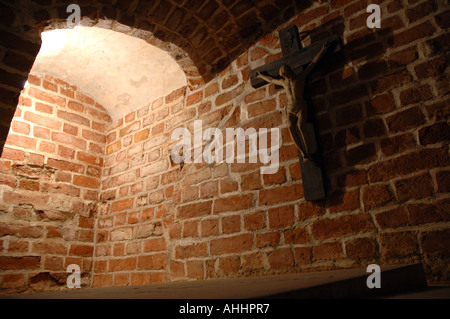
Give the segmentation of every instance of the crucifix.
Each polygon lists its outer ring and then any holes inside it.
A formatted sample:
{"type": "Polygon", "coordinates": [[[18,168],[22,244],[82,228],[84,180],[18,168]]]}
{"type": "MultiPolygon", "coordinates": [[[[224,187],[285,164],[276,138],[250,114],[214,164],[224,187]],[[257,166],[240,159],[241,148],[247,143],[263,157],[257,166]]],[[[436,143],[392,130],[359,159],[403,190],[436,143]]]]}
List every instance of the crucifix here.
{"type": "Polygon", "coordinates": [[[318,152],[316,134],[314,124],[311,118],[310,106],[305,98],[305,86],[308,76],[324,55],[331,51],[335,52],[340,51],[339,36],[332,36],[302,49],[297,27],[292,25],[279,31],[279,35],[283,57],[251,71],[250,76],[252,87],[257,88],[269,83],[273,83],[284,88],[289,102],[285,108],[287,118],[289,122],[289,131],[298,151],[304,189],[304,196],[306,200],[313,201],[325,199],[326,194],[322,164],[318,152]]]}

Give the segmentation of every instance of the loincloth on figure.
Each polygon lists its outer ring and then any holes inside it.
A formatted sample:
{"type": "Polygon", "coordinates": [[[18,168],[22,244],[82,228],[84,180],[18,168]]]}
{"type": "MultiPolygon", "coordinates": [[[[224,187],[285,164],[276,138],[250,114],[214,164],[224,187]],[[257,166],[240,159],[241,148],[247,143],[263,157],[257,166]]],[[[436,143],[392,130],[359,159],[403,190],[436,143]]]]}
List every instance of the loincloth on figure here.
{"type": "Polygon", "coordinates": [[[301,117],[305,112],[303,111],[305,111],[301,104],[298,104],[290,103],[286,106],[286,110],[289,116],[301,117]]]}

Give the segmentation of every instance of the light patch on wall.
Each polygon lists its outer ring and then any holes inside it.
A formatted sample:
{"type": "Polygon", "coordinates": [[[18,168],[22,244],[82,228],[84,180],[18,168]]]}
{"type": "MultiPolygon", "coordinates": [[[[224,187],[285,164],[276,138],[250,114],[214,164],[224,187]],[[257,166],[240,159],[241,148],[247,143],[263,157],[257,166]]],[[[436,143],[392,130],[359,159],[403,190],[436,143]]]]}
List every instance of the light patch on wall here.
{"type": "Polygon", "coordinates": [[[171,56],[164,51],[149,44],[143,40],[114,31],[93,27],[76,27],[72,29],[53,30],[42,33],[42,46],[30,73],[43,76],[49,75],[62,79],[75,86],[82,92],[91,96],[107,110],[114,121],[137,109],[142,107],[157,99],[166,95],[179,88],[187,85],[186,77],[184,72],[171,56]]]}

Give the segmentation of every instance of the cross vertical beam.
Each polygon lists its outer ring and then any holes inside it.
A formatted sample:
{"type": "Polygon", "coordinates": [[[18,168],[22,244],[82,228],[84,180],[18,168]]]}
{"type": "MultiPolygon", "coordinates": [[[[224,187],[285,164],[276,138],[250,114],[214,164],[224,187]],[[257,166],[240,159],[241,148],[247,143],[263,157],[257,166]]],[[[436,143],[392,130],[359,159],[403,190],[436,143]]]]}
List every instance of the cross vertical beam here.
{"type": "MultiPolygon", "coordinates": [[[[284,65],[289,67],[297,76],[304,70],[307,65],[311,63],[321,50],[325,41],[328,45],[328,52],[336,52],[341,50],[339,36],[332,36],[315,43],[305,48],[302,48],[296,25],[291,25],[279,31],[279,35],[283,57],[251,71],[250,76],[251,83],[254,88],[260,87],[268,83],[269,78],[275,78],[280,77],[280,67],[284,65]],[[259,73],[266,75],[265,80],[258,76],[259,73]]],[[[300,150],[298,153],[302,175],[302,179],[305,199],[309,201],[323,200],[326,196],[326,190],[321,157],[318,151],[318,145],[316,136],[316,132],[313,121],[307,121],[303,127],[309,137],[308,142],[309,146],[309,150],[312,160],[304,160],[300,150]]],[[[308,114],[312,114],[310,105],[308,105],[308,114]]],[[[305,149],[304,141],[300,141],[301,146],[305,149]]],[[[301,134],[297,126],[296,133],[301,134]]]]}

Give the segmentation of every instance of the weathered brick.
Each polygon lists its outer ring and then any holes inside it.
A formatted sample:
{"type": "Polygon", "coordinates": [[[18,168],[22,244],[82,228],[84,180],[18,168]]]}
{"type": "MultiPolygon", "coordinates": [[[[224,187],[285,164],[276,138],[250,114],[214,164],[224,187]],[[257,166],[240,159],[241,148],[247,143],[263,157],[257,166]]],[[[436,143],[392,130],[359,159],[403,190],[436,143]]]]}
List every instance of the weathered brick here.
{"type": "Polygon", "coordinates": [[[380,241],[381,251],[382,255],[386,258],[395,258],[404,257],[417,254],[417,236],[412,232],[404,231],[406,232],[386,233],[382,233],[380,236],[380,241]]]}
{"type": "Polygon", "coordinates": [[[217,255],[229,253],[235,253],[240,252],[251,249],[253,245],[253,239],[252,235],[248,234],[241,234],[243,235],[238,235],[230,237],[227,237],[219,239],[211,240],[210,245],[210,251],[212,255],[217,255]]]}
{"type": "Polygon", "coordinates": [[[214,213],[220,213],[230,211],[236,211],[248,209],[253,206],[253,194],[247,194],[245,195],[238,195],[229,197],[214,199],[214,213]]]}
{"type": "Polygon", "coordinates": [[[321,240],[329,238],[335,238],[347,235],[352,235],[360,233],[371,232],[374,228],[373,224],[371,221],[370,215],[366,214],[356,214],[354,215],[345,215],[340,217],[329,219],[325,219],[319,220],[313,223],[311,227],[311,231],[314,238],[318,240],[321,240]]]}
{"type": "Polygon", "coordinates": [[[268,259],[270,266],[274,269],[278,269],[292,267],[294,264],[294,259],[292,251],[290,248],[280,248],[275,250],[268,253],[268,259]]]}
{"type": "Polygon", "coordinates": [[[211,214],[212,208],[212,201],[205,201],[207,202],[203,202],[192,204],[190,204],[184,205],[178,208],[178,218],[189,218],[202,216],[211,214]]]}
{"type": "Polygon", "coordinates": [[[279,203],[284,202],[292,201],[302,197],[303,195],[303,184],[293,184],[288,186],[281,186],[269,189],[264,189],[260,191],[259,200],[259,205],[271,205],[279,203]]]}

